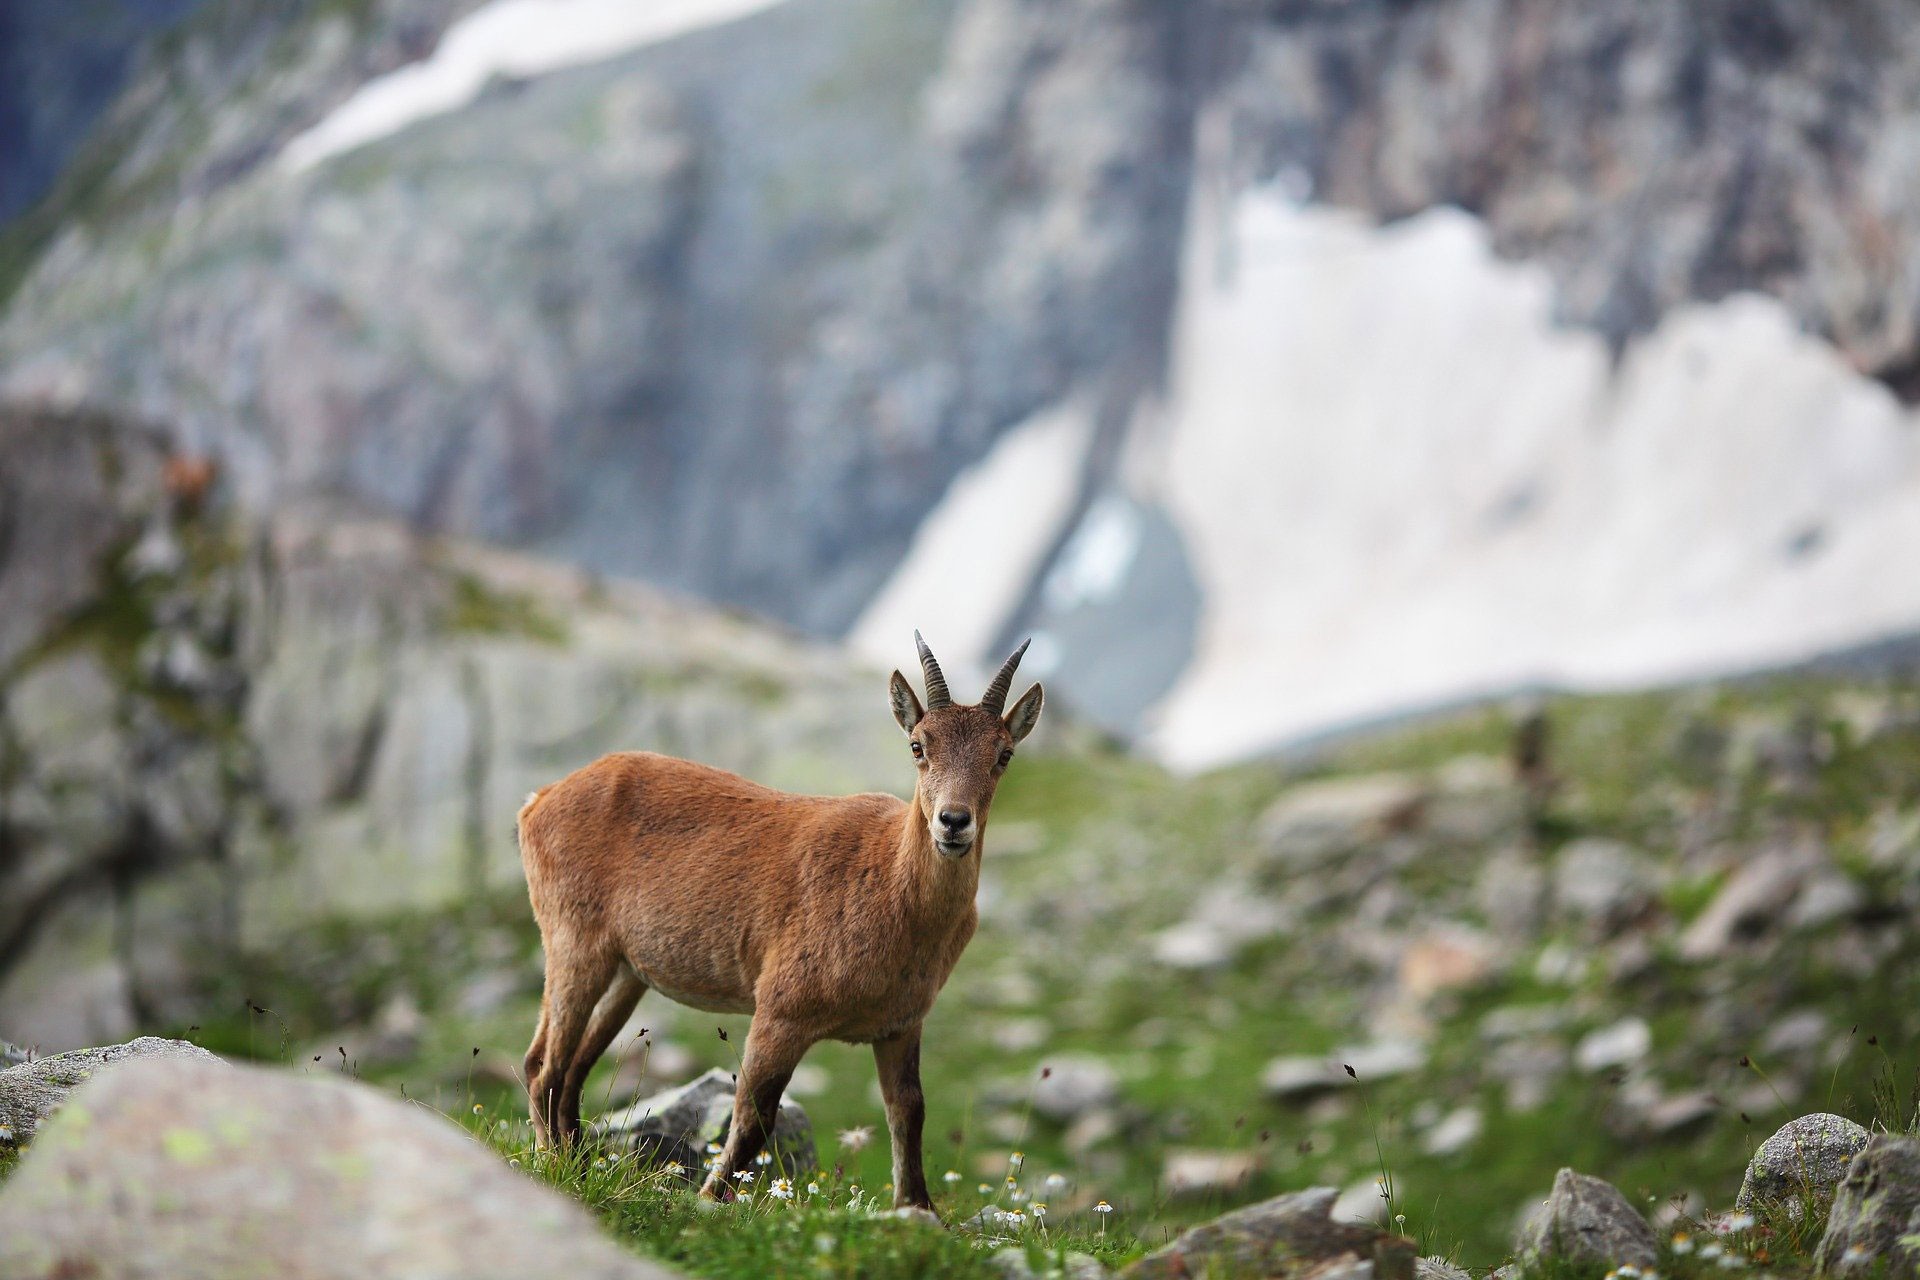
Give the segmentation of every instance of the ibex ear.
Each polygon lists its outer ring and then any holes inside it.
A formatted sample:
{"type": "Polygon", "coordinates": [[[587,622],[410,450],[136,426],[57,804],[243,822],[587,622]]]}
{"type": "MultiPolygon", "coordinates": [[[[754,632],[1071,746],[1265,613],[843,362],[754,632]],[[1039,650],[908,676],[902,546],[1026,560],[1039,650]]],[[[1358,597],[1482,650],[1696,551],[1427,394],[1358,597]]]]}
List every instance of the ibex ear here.
{"type": "Polygon", "coordinates": [[[1036,683],[1027,690],[1004,717],[1004,722],[1015,742],[1023,740],[1036,725],[1041,713],[1043,702],[1043,687],[1036,683]]]}
{"type": "Polygon", "coordinates": [[[923,717],[924,712],[917,696],[909,683],[899,670],[892,672],[889,684],[891,706],[894,717],[904,731],[910,733],[923,717]]]}

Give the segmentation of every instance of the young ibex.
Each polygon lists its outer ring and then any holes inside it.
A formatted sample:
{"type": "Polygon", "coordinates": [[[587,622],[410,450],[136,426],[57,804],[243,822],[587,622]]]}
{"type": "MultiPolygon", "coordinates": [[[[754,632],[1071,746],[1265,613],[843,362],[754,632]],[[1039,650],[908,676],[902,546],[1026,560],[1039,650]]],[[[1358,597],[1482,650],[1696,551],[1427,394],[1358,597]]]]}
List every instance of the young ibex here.
{"type": "Polygon", "coordinates": [[[925,709],[899,670],[889,680],[893,715],[907,735],[918,778],[911,803],[883,793],[821,798],[779,792],[700,764],[644,752],[609,755],[534,794],[519,813],[519,840],[532,906],[543,936],[547,973],[538,1025],[525,1065],[537,1140],[565,1143],[578,1133],[583,1082],[649,987],[684,1005],[715,1012],[752,1013],[728,1139],[701,1192],[726,1199],[735,1173],[752,1162],[771,1132],[781,1094],[806,1050],[823,1038],[873,1045],[892,1143],[896,1205],[931,1208],[920,1147],[924,1110],[918,1071],[922,1022],[976,927],[975,899],[985,827],[998,781],[1041,713],[1043,692],[1038,683],[1002,714],[1023,646],[1006,661],[976,706],[954,704],[934,655],[915,632],[928,695],[925,709]]]}

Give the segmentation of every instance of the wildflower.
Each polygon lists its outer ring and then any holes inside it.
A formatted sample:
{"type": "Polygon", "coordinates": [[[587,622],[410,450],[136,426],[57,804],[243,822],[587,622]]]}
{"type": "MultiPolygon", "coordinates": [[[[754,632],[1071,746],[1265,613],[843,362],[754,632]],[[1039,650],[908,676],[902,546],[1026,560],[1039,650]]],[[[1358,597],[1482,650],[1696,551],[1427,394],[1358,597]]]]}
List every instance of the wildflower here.
{"type": "Polygon", "coordinates": [[[1870,1256],[1870,1251],[1866,1246],[1859,1244],[1852,1244],[1844,1252],[1842,1258],[1843,1267],[1847,1267],[1867,1261],[1870,1256]]]}
{"type": "Polygon", "coordinates": [[[956,1184],[961,1180],[962,1176],[957,1170],[948,1170],[943,1176],[943,1181],[950,1185],[956,1184]]]}
{"type": "Polygon", "coordinates": [[[1005,1186],[1009,1189],[1015,1188],[1018,1184],[1017,1176],[1011,1173],[1009,1173],[1005,1180],[1005,1186]]]}
{"type": "Polygon", "coordinates": [[[722,1154],[723,1149],[721,1145],[717,1143],[711,1142],[706,1147],[706,1154],[716,1157],[722,1154]]]}
{"type": "Polygon", "coordinates": [[[481,1103],[474,1103],[471,1109],[473,1114],[478,1115],[483,1114],[484,1109],[481,1103]]]}
{"type": "Polygon", "coordinates": [[[737,1193],[736,1200],[742,1204],[750,1204],[753,1198],[752,1193],[744,1190],[737,1193]]]}
{"type": "Polygon", "coordinates": [[[1037,1220],[1045,1217],[1047,1213],[1047,1207],[1045,1203],[1036,1201],[1030,1206],[1030,1210],[1034,1218],[1037,1220]]]}
{"type": "Polygon", "coordinates": [[[977,1192],[983,1196],[991,1194],[992,1188],[988,1183],[982,1182],[977,1185],[977,1192]]]}
{"type": "Polygon", "coordinates": [[[777,1199],[784,1201],[791,1201],[794,1197],[794,1191],[792,1181],[786,1178],[778,1178],[768,1187],[768,1194],[777,1199]]]}
{"type": "Polygon", "coordinates": [[[806,1187],[806,1191],[809,1196],[818,1195],[820,1192],[820,1185],[816,1182],[809,1182],[806,1187]]]}
{"type": "Polygon", "coordinates": [[[1113,1206],[1102,1198],[1093,1208],[1093,1211],[1105,1215],[1110,1214],[1113,1210],[1113,1206]]]}
{"type": "Polygon", "coordinates": [[[1691,1235],[1684,1231],[1673,1233],[1670,1242],[1670,1248],[1673,1253],[1684,1256],[1693,1252],[1695,1247],[1691,1235]]]}
{"type": "Polygon", "coordinates": [[[1699,1256],[1704,1260],[1713,1260],[1723,1255],[1725,1249],[1717,1242],[1709,1242],[1699,1248],[1699,1256]]]}
{"type": "Polygon", "coordinates": [[[840,1131],[838,1138],[839,1146],[851,1153],[857,1153],[869,1144],[873,1136],[873,1126],[863,1126],[840,1131]]]}
{"type": "Polygon", "coordinates": [[[1009,1225],[1017,1228],[1023,1226],[1026,1221],[1026,1215],[1023,1211],[1014,1210],[1006,1213],[1003,1218],[1009,1225]]]}
{"type": "Polygon", "coordinates": [[[521,1167],[521,1161],[517,1158],[510,1158],[509,1162],[509,1166],[513,1168],[517,1168],[521,1167]]]}
{"type": "Polygon", "coordinates": [[[837,1243],[834,1237],[824,1233],[814,1236],[813,1244],[816,1252],[822,1254],[829,1254],[833,1252],[837,1243]]]}
{"type": "Polygon", "coordinates": [[[754,1163],[758,1166],[763,1168],[769,1165],[772,1160],[772,1156],[770,1152],[762,1151],[755,1159],[754,1163]]]}
{"type": "Polygon", "coordinates": [[[1722,1255],[1718,1260],[1718,1264],[1722,1269],[1729,1270],[1744,1268],[1747,1264],[1746,1259],[1737,1253],[1728,1252],[1722,1255]]]}
{"type": "Polygon", "coordinates": [[[1722,1234],[1746,1231],[1755,1225],[1756,1220],[1752,1215],[1742,1212],[1737,1212],[1728,1215],[1722,1219],[1719,1229],[1722,1234]]]}
{"type": "Polygon", "coordinates": [[[1018,1171],[1024,1162],[1024,1154],[1017,1150],[1010,1153],[1009,1160],[1009,1167],[1011,1171],[1018,1171]]]}
{"type": "Polygon", "coordinates": [[[1057,1193],[1065,1189],[1068,1180],[1062,1175],[1056,1172],[1048,1175],[1044,1181],[1045,1188],[1051,1193],[1057,1193]]]}
{"type": "Polygon", "coordinates": [[[862,1188],[857,1184],[853,1184],[848,1189],[850,1202],[856,1202],[862,1197],[862,1188]]]}
{"type": "Polygon", "coordinates": [[[743,1185],[751,1185],[754,1181],[756,1176],[752,1170],[739,1170],[733,1174],[733,1177],[743,1185]]]}
{"type": "Polygon", "coordinates": [[[1016,1204],[1025,1203],[1030,1197],[1030,1193],[1017,1187],[1012,1187],[1009,1192],[1009,1198],[1016,1204]]]}

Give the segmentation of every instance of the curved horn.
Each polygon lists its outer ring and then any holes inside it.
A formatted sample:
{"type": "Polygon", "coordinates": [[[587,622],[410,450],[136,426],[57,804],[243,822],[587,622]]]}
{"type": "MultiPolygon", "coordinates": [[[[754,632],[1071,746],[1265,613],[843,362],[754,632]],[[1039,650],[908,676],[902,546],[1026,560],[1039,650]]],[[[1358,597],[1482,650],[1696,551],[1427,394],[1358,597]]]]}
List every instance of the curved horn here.
{"type": "Polygon", "coordinates": [[[1015,671],[1030,643],[1030,639],[1024,643],[1009,657],[991,683],[981,699],[980,706],[997,716],[1002,713],[1015,671]]]}
{"type": "Polygon", "coordinates": [[[914,634],[925,680],[927,699],[927,711],[951,705],[951,697],[939,665],[917,629],[914,634]]]}

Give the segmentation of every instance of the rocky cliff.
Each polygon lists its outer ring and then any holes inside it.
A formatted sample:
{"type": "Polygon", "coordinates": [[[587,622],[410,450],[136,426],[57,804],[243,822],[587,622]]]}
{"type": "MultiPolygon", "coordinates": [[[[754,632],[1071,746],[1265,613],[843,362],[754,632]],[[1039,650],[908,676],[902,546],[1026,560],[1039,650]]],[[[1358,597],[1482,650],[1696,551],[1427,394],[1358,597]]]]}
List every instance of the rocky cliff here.
{"type": "Polygon", "coordinates": [[[1290,0],[1253,4],[681,0],[639,24],[621,6],[578,0],[530,39],[525,0],[259,5],[213,0],[148,63],[54,197],[6,235],[0,385],[20,399],[134,410],[222,465],[248,508],[336,493],[421,529],[498,541],[862,640],[966,595],[965,657],[984,661],[1016,627],[1039,627],[1064,691],[1107,723],[1188,764],[1228,758],[1348,721],[1521,684],[1638,682],[1787,661],[1913,629],[1920,601],[1878,592],[1869,565],[1919,508],[1905,428],[1917,339],[1914,136],[1920,53],[1897,0],[1811,7],[1761,3],[1575,5],[1552,0],[1290,0]],[[1565,541],[1580,531],[1643,557],[1568,568],[1565,541]],[[1495,559],[1500,598],[1429,570],[1495,559]],[[1317,700],[1287,679],[1349,654],[1317,700]],[[1219,707],[1293,704],[1216,733],[1219,707]],[[1719,493],[1750,464],[1783,485],[1719,493]],[[1410,583],[1428,591],[1411,626],[1391,608],[1410,583]],[[1006,498],[965,506],[970,466],[1006,498]],[[1434,475],[1469,454],[1484,470],[1434,475]]]}

